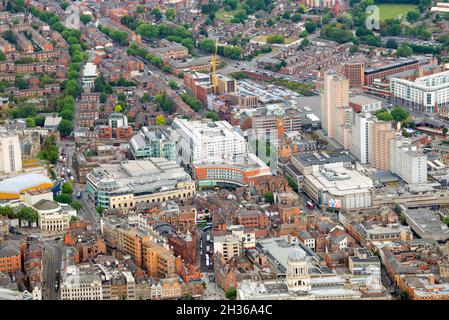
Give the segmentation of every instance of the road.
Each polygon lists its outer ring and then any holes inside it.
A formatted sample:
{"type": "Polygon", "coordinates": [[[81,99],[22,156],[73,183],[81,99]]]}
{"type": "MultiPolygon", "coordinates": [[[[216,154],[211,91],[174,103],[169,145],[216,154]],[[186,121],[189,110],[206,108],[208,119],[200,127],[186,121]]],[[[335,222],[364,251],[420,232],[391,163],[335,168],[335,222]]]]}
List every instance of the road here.
{"type": "Polygon", "coordinates": [[[61,268],[62,252],[62,241],[45,241],[43,246],[44,248],[44,256],[43,279],[43,289],[42,296],[43,300],[59,300],[60,296],[58,291],[55,290],[56,274],[57,270],[59,273],[61,268]]]}
{"type": "Polygon", "coordinates": [[[210,228],[206,231],[201,233],[201,237],[200,240],[202,244],[202,246],[200,246],[200,250],[202,253],[200,256],[200,270],[203,272],[210,272],[214,269],[212,265],[208,266],[206,266],[206,254],[208,254],[211,262],[212,260],[213,255],[213,251],[212,232],[210,228]],[[211,241],[207,242],[207,235],[209,235],[211,241]],[[209,247],[209,252],[207,252],[207,247],[209,247]]]}

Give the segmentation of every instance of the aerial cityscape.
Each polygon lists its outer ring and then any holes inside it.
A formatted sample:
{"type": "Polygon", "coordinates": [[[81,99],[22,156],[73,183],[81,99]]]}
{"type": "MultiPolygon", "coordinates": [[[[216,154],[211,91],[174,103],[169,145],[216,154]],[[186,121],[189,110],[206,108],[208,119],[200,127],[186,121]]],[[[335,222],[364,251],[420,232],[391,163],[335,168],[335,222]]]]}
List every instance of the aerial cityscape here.
{"type": "Polygon", "coordinates": [[[183,300],[341,300],[449,300],[449,3],[439,0],[0,0],[0,300],[183,300]]]}

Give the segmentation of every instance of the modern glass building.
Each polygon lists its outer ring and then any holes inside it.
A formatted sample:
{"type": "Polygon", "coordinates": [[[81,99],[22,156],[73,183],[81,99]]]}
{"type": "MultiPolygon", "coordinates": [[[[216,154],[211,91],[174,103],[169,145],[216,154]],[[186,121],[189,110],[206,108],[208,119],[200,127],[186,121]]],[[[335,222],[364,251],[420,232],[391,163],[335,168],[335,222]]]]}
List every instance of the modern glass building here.
{"type": "Polygon", "coordinates": [[[175,160],[176,148],[176,142],[170,139],[171,134],[168,128],[157,126],[150,127],[144,127],[134,136],[130,139],[130,149],[133,156],[136,159],[146,158],[151,157],[164,158],[168,160],[175,160]]]}

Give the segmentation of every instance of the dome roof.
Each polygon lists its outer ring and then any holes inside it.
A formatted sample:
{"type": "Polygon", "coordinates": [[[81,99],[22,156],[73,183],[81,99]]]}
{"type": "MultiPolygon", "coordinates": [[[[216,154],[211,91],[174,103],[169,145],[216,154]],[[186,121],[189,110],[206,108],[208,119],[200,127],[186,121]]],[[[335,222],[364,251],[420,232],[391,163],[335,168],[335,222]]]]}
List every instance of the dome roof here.
{"type": "Polygon", "coordinates": [[[291,249],[288,259],[291,261],[305,261],[307,256],[305,251],[299,247],[297,246],[296,246],[291,249]]]}
{"type": "Polygon", "coordinates": [[[34,208],[38,210],[43,211],[59,209],[60,207],[60,206],[57,202],[43,199],[34,204],[34,208]]]}

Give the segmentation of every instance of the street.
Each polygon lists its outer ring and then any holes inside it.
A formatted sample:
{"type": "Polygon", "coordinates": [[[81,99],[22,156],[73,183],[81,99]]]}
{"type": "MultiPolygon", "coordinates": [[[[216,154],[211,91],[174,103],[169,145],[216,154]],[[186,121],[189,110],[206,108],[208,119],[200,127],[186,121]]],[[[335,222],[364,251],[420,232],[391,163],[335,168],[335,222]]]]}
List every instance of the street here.
{"type": "Polygon", "coordinates": [[[43,283],[42,296],[43,300],[57,300],[60,298],[59,291],[55,290],[56,277],[56,273],[60,271],[61,267],[62,253],[62,247],[63,245],[61,241],[45,241],[43,245],[44,249],[44,256],[43,279],[43,283]]]}

